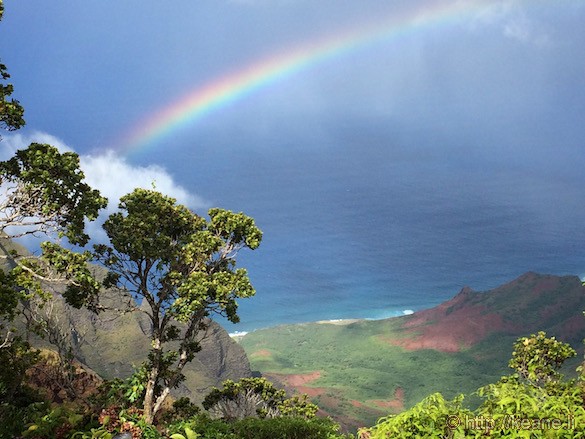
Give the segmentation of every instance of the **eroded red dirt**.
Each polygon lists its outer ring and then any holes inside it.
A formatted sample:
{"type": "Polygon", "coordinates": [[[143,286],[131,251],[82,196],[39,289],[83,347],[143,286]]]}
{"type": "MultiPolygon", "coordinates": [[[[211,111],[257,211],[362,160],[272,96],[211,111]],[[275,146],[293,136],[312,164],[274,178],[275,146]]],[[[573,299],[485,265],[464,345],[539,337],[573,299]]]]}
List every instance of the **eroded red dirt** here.
{"type": "Polygon", "coordinates": [[[325,394],[326,388],[322,387],[313,387],[308,385],[322,376],[320,371],[315,371],[310,373],[299,374],[264,373],[264,376],[269,380],[277,383],[293,393],[305,393],[312,398],[325,394]]]}
{"type": "Polygon", "coordinates": [[[400,412],[404,410],[404,391],[401,387],[397,387],[394,393],[394,399],[390,400],[373,400],[367,401],[385,410],[389,409],[393,412],[396,413],[400,412]]]}
{"type": "Polygon", "coordinates": [[[505,333],[518,336],[528,334],[547,327],[557,334],[563,334],[564,338],[579,338],[585,328],[585,323],[581,315],[575,315],[573,308],[583,303],[585,290],[577,277],[560,277],[529,272],[512,281],[493,290],[480,294],[465,286],[454,298],[431,309],[417,312],[407,318],[402,326],[404,332],[398,337],[381,336],[379,340],[411,350],[433,349],[445,352],[455,352],[472,346],[494,333],[505,333]],[[539,308],[534,308],[534,304],[547,303],[539,308]]]}
{"type": "Polygon", "coordinates": [[[468,288],[464,288],[459,294],[452,299],[434,308],[415,313],[403,326],[405,330],[404,337],[391,339],[385,336],[384,341],[410,350],[431,349],[446,352],[455,352],[468,347],[482,340],[491,333],[497,331],[510,331],[515,328],[511,323],[505,322],[500,315],[489,312],[486,306],[466,303],[472,295],[477,294],[468,288]]]}

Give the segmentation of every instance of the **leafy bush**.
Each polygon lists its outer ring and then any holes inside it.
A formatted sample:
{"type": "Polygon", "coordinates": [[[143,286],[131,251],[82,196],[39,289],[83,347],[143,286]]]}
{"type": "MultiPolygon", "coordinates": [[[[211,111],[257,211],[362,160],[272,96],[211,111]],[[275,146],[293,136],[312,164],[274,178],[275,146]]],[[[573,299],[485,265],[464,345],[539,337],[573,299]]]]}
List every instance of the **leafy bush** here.
{"type": "Polygon", "coordinates": [[[361,429],[360,438],[376,439],[397,438],[442,438],[448,436],[451,431],[463,432],[463,430],[459,425],[455,425],[453,421],[462,417],[472,415],[469,411],[462,408],[463,394],[450,401],[446,401],[439,392],[429,396],[409,410],[397,415],[391,415],[380,420],[376,426],[370,429],[361,429]]]}
{"type": "Polygon", "coordinates": [[[98,413],[102,410],[116,407],[119,409],[129,409],[142,404],[144,397],[145,387],[145,383],[147,379],[147,374],[144,364],[140,367],[136,368],[131,376],[125,379],[116,378],[104,381],[99,387],[97,393],[89,398],[93,406],[93,410],[98,413]]]}
{"type": "Polygon", "coordinates": [[[516,370],[521,378],[536,386],[545,384],[552,381],[558,381],[561,377],[558,371],[562,365],[567,359],[575,356],[576,352],[572,347],[565,343],[556,340],[555,337],[547,338],[545,332],[541,331],[537,334],[533,334],[529,337],[523,337],[518,339],[514,346],[514,350],[508,366],[516,370]]]}
{"type": "Polygon", "coordinates": [[[69,437],[72,432],[79,426],[83,424],[84,419],[84,415],[77,412],[64,406],[59,406],[45,412],[39,410],[33,420],[26,425],[26,429],[20,434],[24,438],[63,439],[69,437]]]}
{"type": "Polygon", "coordinates": [[[249,418],[239,421],[233,425],[233,429],[237,438],[242,439],[326,439],[343,438],[344,436],[339,434],[339,426],[330,420],[322,418],[307,419],[298,417],[276,417],[278,418],[266,419],[249,418]]]}
{"type": "Polygon", "coordinates": [[[475,393],[484,401],[474,412],[461,408],[462,396],[447,403],[440,394],[432,395],[402,414],[385,418],[372,428],[362,430],[359,437],[367,439],[426,437],[431,438],[447,437],[454,438],[464,437],[521,438],[583,438],[585,421],[585,389],[574,380],[564,380],[557,371],[565,360],[576,354],[570,346],[553,338],[547,338],[544,332],[517,339],[510,365],[517,373],[502,378],[496,383],[482,387],[475,393]]]}
{"type": "Polygon", "coordinates": [[[244,378],[237,382],[226,380],[223,384],[223,389],[214,388],[203,402],[204,408],[210,412],[212,416],[229,420],[242,419],[249,417],[271,418],[283,416],[293,416],[309,418],[313,418],[318,410],[317,406],[309,402],[306,395],[296,396],[287,399],[285,390],[278,389],[271,383],[264,378],[244,378]]]}
{"type": "Polygon", "coordinates": [[[350,437],[339,433],[339,426],[329,419],[320,418],[308,419],[300,417],[280,417],[267,419],[251,418],[230,422],[210,418],[206,415],[200,415],[188,423],[178,423],[169,428],[170,437],[174,439],[291,439],[341,439],[350,437]]]}
{"type": "Polygon", "coordinates": [[[47,403],[41,402],[36,402],[25,406],[6,403],[0,403],[0,438],[11,438],[16,437],[21,434],[30,423],[42,416],[46,415],[49,411],[49,407],[47,403]]]}

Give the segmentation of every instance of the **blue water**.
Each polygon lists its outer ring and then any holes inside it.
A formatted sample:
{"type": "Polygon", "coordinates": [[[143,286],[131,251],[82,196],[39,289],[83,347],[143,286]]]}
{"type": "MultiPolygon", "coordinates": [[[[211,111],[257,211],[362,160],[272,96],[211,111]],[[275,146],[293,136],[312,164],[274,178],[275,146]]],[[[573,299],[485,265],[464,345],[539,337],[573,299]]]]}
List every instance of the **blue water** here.
{"type": "MultiPolygon", "coordinates": [[[[583,159],[562,156],[540,163],[517,159],[514,155],[479,157],[477,151],[462,156],[456,145],[435,146],[437,139],[416,133],[408,142],[392,144],[392,136],[359,147],[344,139],[295,139],[275,139],[271,149],[235,148],[215,132],[198,140],[198,147],[177,150],[156,158],[180,175],[190,176],[179,182],[216,205],[251,214],[265,234],[259,250],[239,253],[239,264],[247,268],[257,292],[256,297],[240,301],[240,325],[225,324],[230,332],[251,330],[280,324],[342,318],[383,318],[433,306],[452,297],[466,284],[479,291],[497,287],[530,270],[544,273],[584,275],[585,271],[585,225],[583,159]]],[[[245,136],[239,138],[243,146],[248,141],[245,136]]]]}

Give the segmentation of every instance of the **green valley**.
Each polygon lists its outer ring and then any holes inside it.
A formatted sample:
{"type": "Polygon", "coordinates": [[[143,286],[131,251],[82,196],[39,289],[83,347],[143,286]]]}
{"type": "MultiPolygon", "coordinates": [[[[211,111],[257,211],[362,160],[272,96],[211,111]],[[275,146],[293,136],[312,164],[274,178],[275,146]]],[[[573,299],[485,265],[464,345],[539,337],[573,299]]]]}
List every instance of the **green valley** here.
{"type": "MultiPolygon", "coordinates": [[[[379,417],[407,409],[434,392],[441,392],[448,400],[460,393],[470,393],[510,372],[508,364],[514,342],[518,337],[542,330],[580,349],[584,334],[585,322],[581,313],[585,306],[584,290],[578,278],[571,276],[560,277],[527,273],[509,284],[480,294],[466,288],[451,300],[437,307],[406,316],[376,321],[323,322],[281,326],[250,332],[239,341],[249,356],[252,369],[292,390],[309,394],[322,410],[347,427],[370,425],[379,417]]],[[[579,359],[566,363],[566,373],[573,373],[579,359]]],[[[465,400],[473,405],[474,397],[465,400]]]]}

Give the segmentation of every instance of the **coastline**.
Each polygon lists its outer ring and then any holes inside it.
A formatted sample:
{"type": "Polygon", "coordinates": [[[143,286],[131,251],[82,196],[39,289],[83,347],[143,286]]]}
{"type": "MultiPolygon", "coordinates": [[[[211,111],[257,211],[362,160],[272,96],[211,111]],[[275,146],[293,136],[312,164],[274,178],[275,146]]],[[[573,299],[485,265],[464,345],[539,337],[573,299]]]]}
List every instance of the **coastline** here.
{"type": "Polygon", "coordinates": [[[236,331],[228,333],[231,338],[238,341],[249,333],[263,329],[268,329],[273,327],[293,325],[301,325],[310,323],[338,325],[340,326],[347,325],[363,321],[382,320],[414,314],[414,309],[405,309],[400,312],[395,312],[394,314],[375,318],[350,318],[330,319],[293,323],[288,323],[278,324],[262,328],[257,328],[247,331],[236,331]]]}

